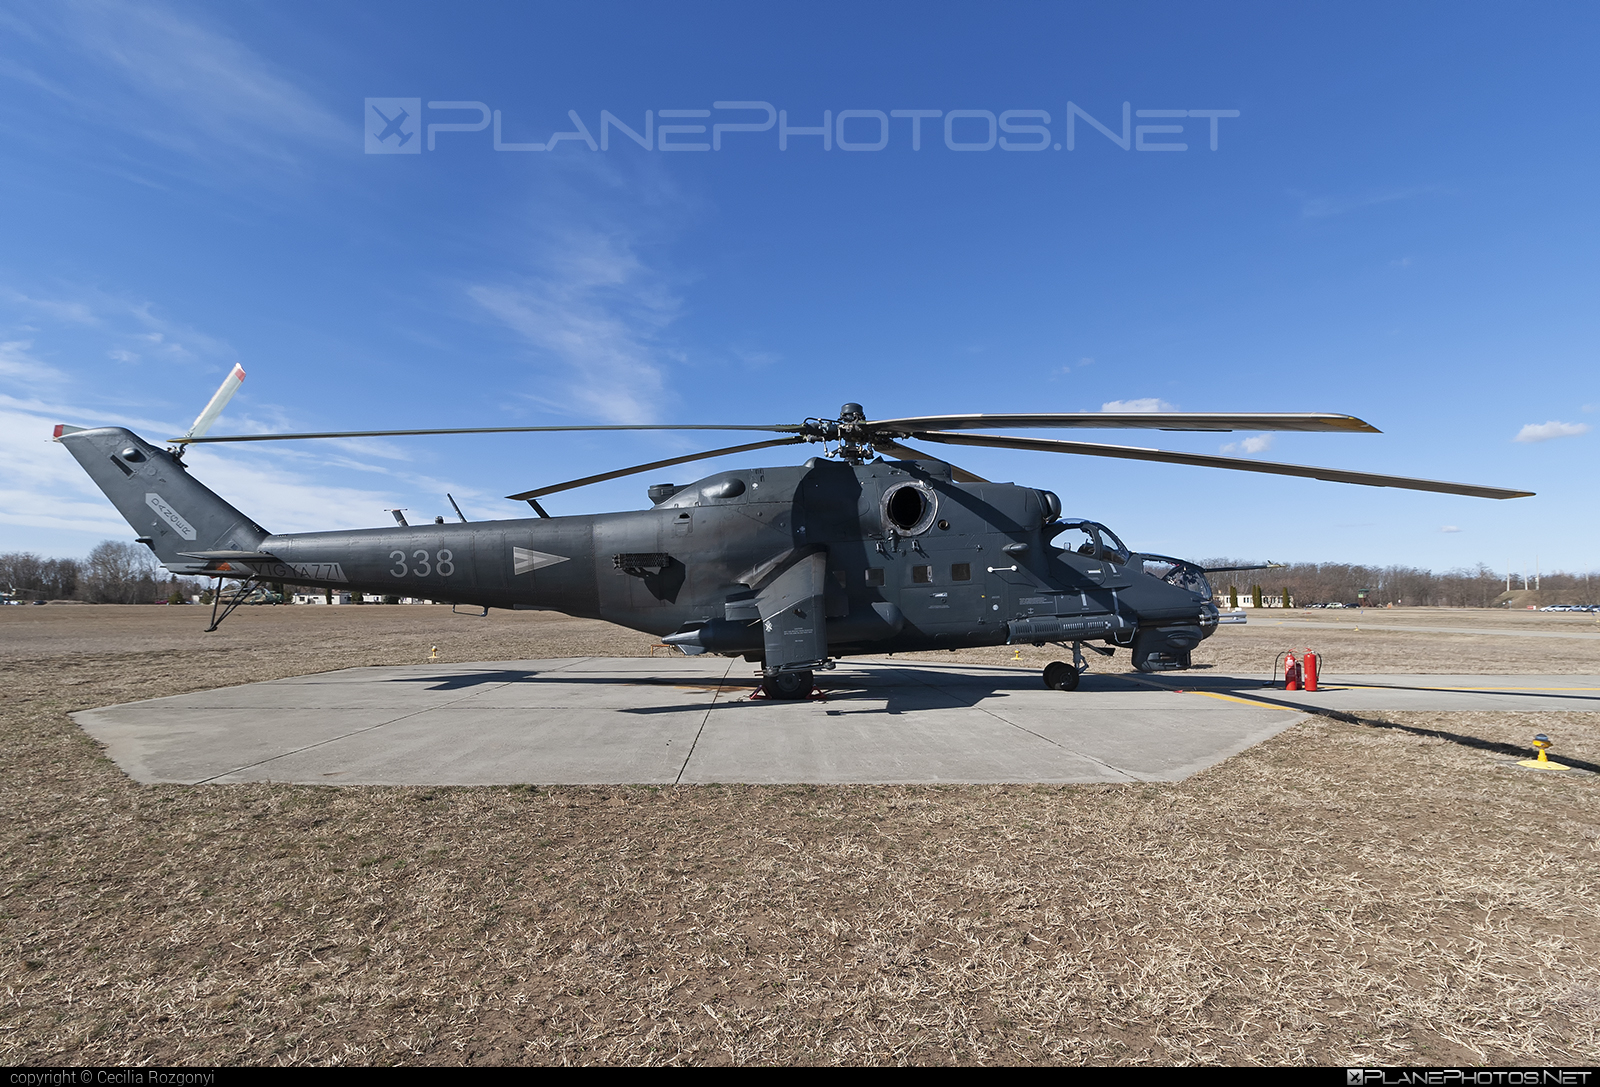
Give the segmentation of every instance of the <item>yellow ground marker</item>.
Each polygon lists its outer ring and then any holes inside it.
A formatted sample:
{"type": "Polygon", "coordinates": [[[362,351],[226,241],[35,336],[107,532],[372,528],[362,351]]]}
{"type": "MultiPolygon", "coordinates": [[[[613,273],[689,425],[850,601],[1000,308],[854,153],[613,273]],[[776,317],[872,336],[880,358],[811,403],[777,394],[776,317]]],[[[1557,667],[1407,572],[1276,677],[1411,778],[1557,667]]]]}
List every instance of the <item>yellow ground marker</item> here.
{"type": "Polygon", "coordinates": [[[1517,765],[1529,768],[1544,770],[1568,770],[1572,767],[1548,759],[1546,751],[1553,744],[1545,734],[1538,734],[1533,741],[1533,745],[1537,751],[1536,759],[1520,760],[1517,765]]]}
{"type": "Polygon", "coordinates": [[[431,647],[429,659],[431,661],[438,661],[438,647],[435,645],[431,647]]]}

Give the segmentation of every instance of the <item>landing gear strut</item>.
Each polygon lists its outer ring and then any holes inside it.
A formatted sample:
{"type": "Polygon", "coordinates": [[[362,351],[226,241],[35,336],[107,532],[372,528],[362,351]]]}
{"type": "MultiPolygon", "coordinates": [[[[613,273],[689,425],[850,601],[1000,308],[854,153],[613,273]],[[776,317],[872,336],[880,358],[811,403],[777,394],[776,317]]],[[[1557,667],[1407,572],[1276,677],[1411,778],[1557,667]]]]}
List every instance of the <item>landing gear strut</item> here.
{"type": "Polygon", "coordinates": [[[220,626],[252,593],[255,587],[240,581],[236,591],[224,602],[223,579],[221,575],[216,575],[216,586],[213,591],[213,608],[210,626],[205,629],[207,633],[216,631],[220,626]],[[218,607],[224,603],[226,604],[219,617],[218,607]]]}

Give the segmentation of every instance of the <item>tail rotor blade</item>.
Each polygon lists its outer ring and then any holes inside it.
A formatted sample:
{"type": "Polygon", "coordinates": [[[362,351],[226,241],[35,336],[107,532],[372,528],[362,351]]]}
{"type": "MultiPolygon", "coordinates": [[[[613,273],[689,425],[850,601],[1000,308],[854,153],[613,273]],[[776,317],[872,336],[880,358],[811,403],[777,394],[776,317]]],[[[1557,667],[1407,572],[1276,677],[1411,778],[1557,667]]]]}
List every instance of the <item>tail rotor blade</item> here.
{"type": "Polygon", "coordinates": [[[189,441],[202,437],[218,418],[238,389],[246,375],[241,365],[236,364],[185,435],[178,441],[189,441]]]}

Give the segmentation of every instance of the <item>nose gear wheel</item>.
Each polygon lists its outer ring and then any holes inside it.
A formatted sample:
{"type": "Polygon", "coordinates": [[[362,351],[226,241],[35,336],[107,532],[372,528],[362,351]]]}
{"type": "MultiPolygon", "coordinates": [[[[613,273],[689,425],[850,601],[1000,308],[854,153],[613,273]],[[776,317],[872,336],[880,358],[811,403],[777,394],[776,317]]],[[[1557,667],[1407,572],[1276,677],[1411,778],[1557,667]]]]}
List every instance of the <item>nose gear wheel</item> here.
{"type": "Polygon", "coordinates": [[[1047,665],[1043,671],[1043,682],[1048,688],[1061,691],[1071,691],[1077,689],[1080,677],[1079,670],[1072,665],[1065,662],[1055,661],[1047,665]]]}

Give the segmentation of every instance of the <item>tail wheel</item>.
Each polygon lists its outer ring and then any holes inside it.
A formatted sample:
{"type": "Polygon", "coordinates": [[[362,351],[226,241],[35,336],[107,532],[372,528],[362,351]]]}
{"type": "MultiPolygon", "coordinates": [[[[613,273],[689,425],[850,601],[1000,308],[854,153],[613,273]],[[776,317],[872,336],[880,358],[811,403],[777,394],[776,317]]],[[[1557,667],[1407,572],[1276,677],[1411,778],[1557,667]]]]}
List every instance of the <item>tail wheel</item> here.
{"type": "Polygon", "coordinates": [[[776,699],[795,700],[807,698],[813,689],[814,677],[812,671],[792,671],[765,675],[762,680],[762,690],[769,698],[776,699]]]}
{"type": "Polygon", "coordinates": [[[1061,691],[1071,691],[1077,689],[1079,682],[1079,672],[1074,666],[1065,662],[1055,661],[1046,666],[1043,671],[1043,681],[1048,688],[1061,691]]]}

